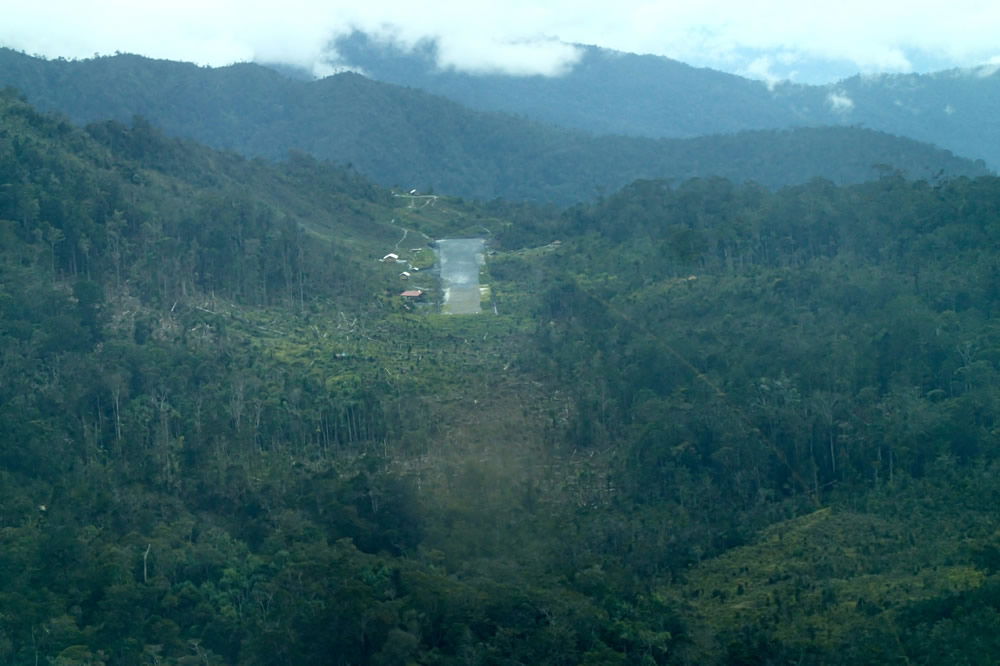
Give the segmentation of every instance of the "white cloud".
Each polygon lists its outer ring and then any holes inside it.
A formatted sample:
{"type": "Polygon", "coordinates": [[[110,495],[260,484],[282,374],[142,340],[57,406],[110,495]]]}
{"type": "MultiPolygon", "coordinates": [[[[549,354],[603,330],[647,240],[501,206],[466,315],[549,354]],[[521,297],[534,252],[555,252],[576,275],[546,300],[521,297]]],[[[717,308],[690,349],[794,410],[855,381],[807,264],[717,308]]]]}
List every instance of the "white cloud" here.
{"type": "Polygon", "coordinates": [[[992,0],[957,0],[944,4],[924,0],[842,1],[833,8],[797,0],[763,0],[751,3],[734,0],[621,0],[615,3],[593,0],[559,0],[457,3],[429,0],[420,3],[397,0],[285,0],[279,4],[269,0],[97,0],[85,3],[74,0],[17,3],[8,0],[0,27],[0,44],[50,56],[79,57],[123,51],[215,65],[254,59],[287,62],[313,68],[322,66],[330,39],[358,28],[411,47],[422,39],[437,39],[441,66],[468,70],[557,75],[573,64],[579,54],[559,41],[594,44],[624,51],[664,55],[700,66],[707,66],[770,80],[801,68],[804,79],[813,63],[839,61],[859,72],[911,72],[926,54],[944,66],[974,67],[996,56],[996,35],[1000,33],[1000,4],[992,0]]]}
{"type": "Polygon", "coordinates": [[[788,78],[774,72],[773,69],[775,64],[773,56],[764,55],[766,56],[760,56],[750,61],[739,73],[744,76],[765,82],[769,90],[773,90],[776,85],[786,78],[788,78]]]}
{"type": "Polygon", "coordinates": [[[974,70],[976,75],[981,78],[987,78],[997,73],[1000,69],[1000,55],[996,55],[987,60],[985,64],[979,67],[974,70]]]}
{"type": "Polygon", "coordinates": [[[784,81],[795,81],[798,77],[800,67],[806,64],[806,59],[802,54],[786,50],[777,51],[754,57],[744,65],[734,70],[734,73],[745,77],[762,81],[766,84],[769,90],[773,90],[778,84],[784,81]]]}
{"type": "Polygon", "coordinates": [[[449,68],[478,72],[502,72],[517,75],[541,74],[547,76],[557,76],[568,72],[581,56],[579,49],[561,42],[550,40],[515,42],[485,42],[474,39],[450,39],[444,38],[439,41],[439,66],[449,68]]]}
{"type": "Polygon", "coordinates": [[[826,99],[828,104],[834,112],[844,114],[851,112],[855,105],[853,100],[845,93],[841,91],[829,92],[826,99]]]}

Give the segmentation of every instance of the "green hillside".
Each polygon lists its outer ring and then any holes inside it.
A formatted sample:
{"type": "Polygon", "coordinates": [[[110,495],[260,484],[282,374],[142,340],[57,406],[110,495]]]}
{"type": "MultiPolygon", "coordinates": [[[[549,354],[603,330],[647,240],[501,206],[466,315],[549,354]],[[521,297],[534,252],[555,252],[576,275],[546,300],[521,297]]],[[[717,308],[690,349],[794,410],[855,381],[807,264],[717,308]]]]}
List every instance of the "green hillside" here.
{"type": "Polygon", "coordinates": [[[843,187],[819,180],[777,191],[718,179],[635,182],[620,191],[564,211],[496,200],[481,206],[441,195],[416,199],[375,186],[355,172],[299,154],[279,163],[248,159],[168,137],[146,123],[105,122],[79,129],[7,92],[0,101],[0,662],[12,664],[463,664],[994,663],[998,657],[997,445],[1000,270],[995,256],[1000,219],[1000,178],[912,181],[889,171],[872,183],[843,187]],[[393,250],[412,262],[433,292],[429,239],[481,235],[490,247],[484,274],[497,314],[447,316],[400,301],[399,265],[378,261],[393,250]]]}
{"type": "Polygon", "coordinates": [[[250,156],[283,160],[291,149],[352,167],[383,185],[430,190],[483,200],[497,198],[569,204],[615,190],[638,178],[678,179],[718,176],[776,187],[823,177],[838,183],[862,182],[878,176],[877,165],[886,165],[917,178],[986,174],[984,167],[929,145],[856,127],[757,131],[681,140],[589,135],[503,114],[472,111],[443,98],[347,73],[316,81],[294,80],[252,63],[214,69],[124,54],[81,61],[45,61],[0,48],[0,84],[19,88],[39,108],[63,113],[79,124],[112,119],[127,123],[137,114],[170,134],[250,156]]]}
{"type": "MultiPolygon", "coordinates": [[[[566,446],[610,456],[607,489],[584,533],[591,548],[650,580],[665,580],[654,588],[685,620],[686,633],[680,660],[695,663],[990,663],[996,659],[995,499],[998,443],[998,309],[1000,268],[994,254],[1000,222],[1000,180],[959,180],[935,186],[889,175],[875,183],[840,189],[822,181],[773,193],[720,180],[692,181],[676,187],[660,182],[638,182],[597,204],[572,210],[547,234],[563,241],[539,260],[550,284],[536,304],[536,344],[527,363],[562,385],[572,405],[565,430],[566,446]]],[[[492,274],[515,282],[532,273],[526,255],[493,261],[492,274]]]]}

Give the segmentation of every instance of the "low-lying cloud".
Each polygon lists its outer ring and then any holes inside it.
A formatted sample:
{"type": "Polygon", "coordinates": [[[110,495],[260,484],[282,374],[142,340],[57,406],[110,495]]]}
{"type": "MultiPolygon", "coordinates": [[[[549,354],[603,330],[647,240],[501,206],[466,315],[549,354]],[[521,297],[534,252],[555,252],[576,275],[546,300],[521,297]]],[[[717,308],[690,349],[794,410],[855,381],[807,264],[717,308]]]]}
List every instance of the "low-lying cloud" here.
{"type": "MultiPolygon", "coordinates": [[[[649,0],[623,0],[615,4],[595,0],[489,3],[404,2],[400,0],[377,0],[368,3],[342,0],[219,0],[208,3],[192,0],[99,0],[85,4],[74,0],[50,0],[44,3],[15,3],[5,9],[0,32],[0,44],[51,57],[80,58],[119,51],[214,65],[253,60],[295,64],[321,74],[329,71],[331,41],[358,30],[406,49],[428,39],[437,43],[438,66],[462,71],[557,76],[571,68],[580,56],[571,43],[592,44],[623,51],[656,54],[774,82],[782,78],[814,79],[817,63],[838,63],[838,72],[907,72],[922,67],[922,54],[945,67],[974,67],[996,56],[996,36],[1000,31],[1000,4],[992,0],[955,0],[945,5],[918,0],[899,1],[842,0],[835,8],[793,0],[765,0],[751,4],[734,0],[694,0],[683,3],[649,0]]],[[[830,77],[829,66],[821,76],[830,77]]]]}
{"type": "Polygon", "coordinates": [[[844,114],[848,113],[854,109],[855,105],[853,100],[845,93],[840,91],[830,92],[827,96],[827,103],[834,112],[844,114]]]}

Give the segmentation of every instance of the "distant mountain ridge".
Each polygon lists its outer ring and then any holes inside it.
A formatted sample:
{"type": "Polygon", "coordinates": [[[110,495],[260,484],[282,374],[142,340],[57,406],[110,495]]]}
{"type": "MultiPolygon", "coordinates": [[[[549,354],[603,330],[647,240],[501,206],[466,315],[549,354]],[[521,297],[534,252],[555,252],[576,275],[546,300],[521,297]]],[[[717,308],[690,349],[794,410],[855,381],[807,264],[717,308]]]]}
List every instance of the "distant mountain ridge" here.
{"type": "Polygon", "coordinates": [[[834,125],[861,126],[929,142],[1000,168],[1000,125],[995,112],[1000,106],[1000,68],[946,71],[933,74],[855,76],[836,83],[821,86],[784,83],[769,88],[765,83],[705,68],[696,68],[665,57],[624,53],[592,46],[579,46],[582,58],[568,74],[560,77],[523,77],[471,74],[436,67],[436,44],[427,41],[410,52],[371,40],[365,34],[357,33],[335,42],[342,64],[358,68],[374,79],[428,90],[480,110],[496,110],[519,114],[553,124],[600,133],[679,138],[748,130],[834,125]]]}
{"type": "Polygon", "coordinates": [[[110,119],[128,121],[137,114],[169,133],[252,156],[282,158],[292,149],[353,167],[382,184],[435,190],[461,196],[573,203],[616,189],[636,179],[722,176],[737,181],[752,180],[773,188],[822,176],[840,184],[876,178],[880,164],[918,178],[985,174],[985,168],[931,146],[856,127],[755,132],[681,140],[612,136],[598,137],[504,114],[473,111],[441,97],[347,73],[314,81],[295,80],[265,67],[246,63],[216,69],[125,54],[82,61],[44,60],[0,48],[0,84],[19,88],[37,108],[62,112],[79,124],[110,119]]]}
{"type": "Polygon", "coordinates": [[[373,79],[412,87],[438,94],[478,110],[492,110],[518,114],[560,126],[602,134],[674,138],[684,138],[757,129],[769,129],[807,123],[793,111],[776,104],[764,83],[706,68],[697,68],[668,58],[619,52],[592,46],[578,46],[582,57],[566,75],[554,77],[495,74],[473,74],[437,67],[437,45],[427,40],[409,52],[371,40],[361,32],[336,41],[335,46],[341,59],[338,64],[358,69],[373,79]]]}
{"type": "Polygon", "coordinates": [[[860,125],[935,144],[967,157],[983,160],[992,170],[1000,169],[1000,118],[997,114],[1000,104],[1000,69],[987,67],[973,70],[953,70],[928,74],[902,74],[871,76],[855,76],[827,86],[800,86],[787,84],[777,87],[774,92],[776,99],[789,105],[798,113],[818,124],[860,125]]]}

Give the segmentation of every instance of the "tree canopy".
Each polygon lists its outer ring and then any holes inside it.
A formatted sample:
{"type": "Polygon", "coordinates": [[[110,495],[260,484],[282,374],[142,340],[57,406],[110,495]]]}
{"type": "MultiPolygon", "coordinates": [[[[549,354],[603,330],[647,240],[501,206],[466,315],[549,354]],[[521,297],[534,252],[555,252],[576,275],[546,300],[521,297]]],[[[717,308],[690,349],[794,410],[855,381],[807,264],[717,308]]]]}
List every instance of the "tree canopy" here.
{"type": "Polygon", "coordinates": [[[10,90],[0,96],[0,661],[12,664],[464,664],[995,663],[999,540],[996,531],[1000,269],[1000,178],[915,181],[889,169],[876,181],[846,186],[822,179],[776,190],[717,178],[635,181],[619,191],[567,209],[388,191],[350,170],[298,153],[279,163],[249,159],[166,136],[141,117],[77,128],[61,117],[41,114],[10,90]],[[399,265],[378,260],[393,251],[435,295],[431,238],[488,236],[489,315],[447,316],[400,301],[399,265]]]}

